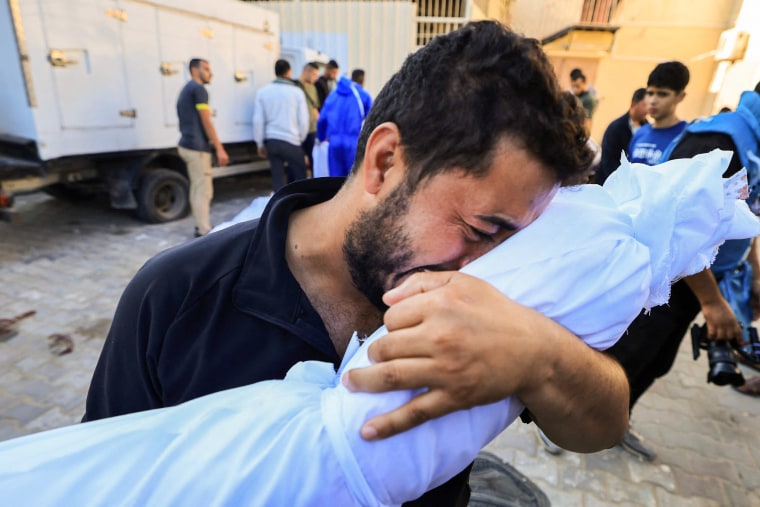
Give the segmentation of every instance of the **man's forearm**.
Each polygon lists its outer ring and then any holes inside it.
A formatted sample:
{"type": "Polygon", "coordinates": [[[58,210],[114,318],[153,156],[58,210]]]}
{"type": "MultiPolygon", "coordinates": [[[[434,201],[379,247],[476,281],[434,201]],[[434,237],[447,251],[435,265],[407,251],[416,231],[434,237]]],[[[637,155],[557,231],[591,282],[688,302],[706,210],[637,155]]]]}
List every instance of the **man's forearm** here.
{"type": "Polygon", "coordinates": [[[695,274],[684,278],[685,282],[695,295],[702,307],[713,304],[717,304],[722,298],[717,282],[709,268],[695,274]]]}
{"type": "Polygon", "coordinates": [[[591,348],[565,329],[559,326],[546,341],[546,358],[537,364],[536,380],[519,394],[521,401],[526,405],[534,420],[552,441],[566,449],[578,452],[593,452],[616,445],[625,433],[628,424],[629,386],[624,370],[615,360],[604,354],[591,348]]]}
{"type": "Polygon", "coordinates": [[[208,138],[210,143],[218,150],[222,148],[222,144],[218,136],[212,121],[209,114],[208,116],[205,115],[201,117],[204,130],[208,138]]]}

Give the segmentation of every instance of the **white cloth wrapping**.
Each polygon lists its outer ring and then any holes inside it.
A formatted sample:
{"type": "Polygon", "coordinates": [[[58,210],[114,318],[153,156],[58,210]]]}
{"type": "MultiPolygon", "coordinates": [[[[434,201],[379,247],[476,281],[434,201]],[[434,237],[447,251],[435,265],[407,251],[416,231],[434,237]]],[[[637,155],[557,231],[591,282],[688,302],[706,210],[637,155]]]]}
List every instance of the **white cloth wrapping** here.
{"type": "Polygon", "coordinates": [[[722,186],[706,184],[697,174],[711,174],[713,179],[720,176],[728,166],[732,153],[715,150],[708,154],[699,155],[691,159],[672,160],[656,166],[629,163],[623,155],[620,166],[605,182],[604,187],[614,200],[619,209],[631,217],[637,240],[647,245],[652,255],[653,284],[647,308],[663,304],[669,299],[671,281],[699,272],[711,264],[717,253],[717,248],[725,239],[741,239],[755,236],[754,229],[756,221],[743,199],[747,198],[747,177],[745,169],[734,175],[722,186]]]}
{"type": "MultiPolygon", "coordinates": [[[[367,346],[359,347],[354,336],[338,375],[328,363],[310,362],[294,365],[285,381],[271,381],[213,394],[175,407],[144,412],[55,430],[0,443],[0,489],[4,504],[44,506],[65,505],[109,506],[226,505],[396,505],[420,495],[463,469],[487,443],[516,418],[523,408],[517,398],[450,414],[383,441],[365,442],[358,431],[368,417],[394,409],[418,393],[409,390],[378,394],[350,393],[338,382],[343,371],[368,365],[367,346]]],[[[603,188],[592,185],[561,190],[540,218],[464,270],[490,281],[505,294],[563,324],[591,346],[602,349],[613,344],[641,308],[662,301],[663,276],[681,277],[707,267],[722,240],[760,235],[760,224],[720,176],[728,162],[724,154],[716,153],[653,168],[623,164],[603,188]],[[691,166],[687,180],[679,170],[691,166]],[[650,256],[656,264],[652,278],[650,256]]],[[[372,342],[386,333],[382,327],[367,342],[372,342]]]]}
{"type": "Polygon", "coordinates": [[[329,141],[326,140],[321,142],[315,142],[312,152],[313,168],[313,178],[321,177],[325,177],[329,176],[329,159],[328,155],[329,145],[329,141]]]}
{"type": "Polygon", "coordinates": [[[263,212],[272,195],[272,194],[265,196],[261,196],[255,197],[247,207],[242,210],[231,219],[220,224],[214,227],[210,232],[216,232],[227,228],[238,223],[259,218],[263,212]]]}

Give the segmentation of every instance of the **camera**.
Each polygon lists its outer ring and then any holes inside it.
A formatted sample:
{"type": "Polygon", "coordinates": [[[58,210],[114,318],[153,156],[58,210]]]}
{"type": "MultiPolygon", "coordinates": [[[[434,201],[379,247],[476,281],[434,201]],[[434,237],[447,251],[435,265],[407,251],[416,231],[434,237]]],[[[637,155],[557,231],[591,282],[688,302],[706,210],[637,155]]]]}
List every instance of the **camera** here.
{"type": "Polygon", "coordinates": [[[699,325],[695,324],[691,329],[692,348],[694,360],[698,359],[700,353],[700,349],[706,349],[708,357],[709,367],[707,378],[707,382],[721,386],[725,385],[740,386],[745,383],[744,377],[736,362],[733,358],[733,348],[730,342],[726,341],[712,340],[707,340],[707,330],[706,325],[699,325]]]}

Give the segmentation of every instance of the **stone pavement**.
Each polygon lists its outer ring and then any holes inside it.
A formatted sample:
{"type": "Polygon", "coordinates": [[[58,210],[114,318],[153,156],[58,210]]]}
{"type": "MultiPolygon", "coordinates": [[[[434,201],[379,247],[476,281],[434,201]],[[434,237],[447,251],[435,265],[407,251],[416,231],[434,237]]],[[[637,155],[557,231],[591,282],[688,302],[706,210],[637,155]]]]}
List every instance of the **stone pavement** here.
{"type": "MultiPolygon", "coordinates": [[[[0,440],[75,423],[81,418],[88,383],[121,292],[136,270],[153,254],[191,239],[194,226],[190,217],[168,224],[149,225],[139,222],[126,212],[111,210],[100,200],[75,204],[52,199],[41,193],[18,199],[21,223],[0,223],[0,320],[34,310],[36,314],[18,322],[18,335],[0,344],[0,440]],[[73,352],[59,357],[51,353],[47,342],[51,334],[67,334],[74,342],[73,352]]],[[[760,507],[760,400],[705,383],[707,364],[705,354],[695,363],[685,341],[674,370],[641,399],[632,419],[635,429],[660,456],[655,463],[644,463],[617,448],[589,455],[566,453],[557,457],[547,454],[540,445],[533,426],[515,423],[486,448],[511,464],[541,487],[555,506],[760,507]]],[[[216,180],[212,219],[216,224],[231,218],[254,197],[268,192],[270,181],[267,173],[216,180]]]]}

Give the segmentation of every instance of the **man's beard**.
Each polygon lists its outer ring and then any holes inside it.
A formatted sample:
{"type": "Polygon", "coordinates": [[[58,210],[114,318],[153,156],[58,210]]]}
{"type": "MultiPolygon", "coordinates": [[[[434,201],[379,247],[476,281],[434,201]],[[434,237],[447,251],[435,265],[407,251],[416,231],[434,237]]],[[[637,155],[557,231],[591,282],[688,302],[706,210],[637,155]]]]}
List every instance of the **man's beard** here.
{"type": "Polygon", "coordinates": [[[411,240],[401,226],[401,218],[408,212],[410,193],[403,182],[375,207],[362,213],[349,227],[343,245],[343,252],[353,283],[369,300],[374,306],[383,311],[389,307],[382,301],[383,294],[392,287],[386,286],[401,269],[412,257],[411,240]]]}

